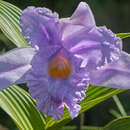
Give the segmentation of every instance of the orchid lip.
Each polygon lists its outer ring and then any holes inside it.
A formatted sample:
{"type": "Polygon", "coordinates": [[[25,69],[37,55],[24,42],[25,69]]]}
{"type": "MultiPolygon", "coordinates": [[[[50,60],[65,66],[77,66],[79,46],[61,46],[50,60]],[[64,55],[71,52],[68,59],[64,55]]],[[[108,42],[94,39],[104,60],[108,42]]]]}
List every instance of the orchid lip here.
{"type": "Polygon", "coordinates": [[[67,59],[62,56],[59,56],[53,59],[52,60],[49,65],[48,70],[48,72],[51,77],[58,78],[65,78],[69,77],[69,76],[71,72],[71,67],[67,59]]]}

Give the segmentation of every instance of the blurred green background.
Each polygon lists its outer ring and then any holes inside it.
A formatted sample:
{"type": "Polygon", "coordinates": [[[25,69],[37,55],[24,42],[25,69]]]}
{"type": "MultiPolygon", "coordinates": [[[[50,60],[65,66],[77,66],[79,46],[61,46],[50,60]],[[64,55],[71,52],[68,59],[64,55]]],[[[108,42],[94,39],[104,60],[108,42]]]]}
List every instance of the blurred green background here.
{"type": "MultiPolygon", "coordinates": [[[[99,27],[104,25],[111,30],[116,33],[125,32],[130,32],[130,0],[83,0],[89,4],[93,12],[95,17],[96,23],[99,27]]],[[[11,3],[22,9],[22,10],[29,6],[46,7],[54,11],[58,12],[60,17],[67,17],[71,16],[80,1],[81,0],[4,0],[11,3]]],[[[113,99],[113,98],[110,99],[100,104],[86,112],[83,116],[84,116],[83,120],[84,119],[83,123],[84,125],[95,126],[103,126],[105,125],[112,120],[116,118],[114,114],[112,114],[112,110],[116,111],[116,112],[120,113],[113,99]]],[[[17,129],[14,123],[13,122],[10,118],[4,111],[0,110],[0,130],[15,130],[17,129]],[[7,129],[3,128],[6,127],[7,129]]],[[[124,108],[128,115],[130,115],[130,101],[129,103],[130,95],[130,90],[129,90],[118,95],[119,98],[124,108]]],[[[11,43],[0,31],[0,53],[2,53],[11,49],[15,47],[13,44],[9,44],[11,43]]],[[[130,53],[130,39],[128,38],[124,40],[123,41],[123,49],[128,52],[130,53]]],[[[81,117],[79,117],[75,119],[70,123],[67,125],[75,125],[79,126],[81,122],[81,117]]]]}

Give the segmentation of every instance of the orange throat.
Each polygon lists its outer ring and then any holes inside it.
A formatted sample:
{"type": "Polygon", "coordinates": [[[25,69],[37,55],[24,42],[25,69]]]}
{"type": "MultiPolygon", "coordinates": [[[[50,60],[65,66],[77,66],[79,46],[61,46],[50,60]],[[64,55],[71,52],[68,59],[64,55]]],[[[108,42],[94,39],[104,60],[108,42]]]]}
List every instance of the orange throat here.
{"type": "Polygon", "coordinates": [[[59,56],[53,59],[52,60],[49,65],[48,70],[48,72],[51,77],[58,78],[66,78],[70,75],[71,71],[71,68],[68,62],[68,60],[61,56],[59,56]]]}

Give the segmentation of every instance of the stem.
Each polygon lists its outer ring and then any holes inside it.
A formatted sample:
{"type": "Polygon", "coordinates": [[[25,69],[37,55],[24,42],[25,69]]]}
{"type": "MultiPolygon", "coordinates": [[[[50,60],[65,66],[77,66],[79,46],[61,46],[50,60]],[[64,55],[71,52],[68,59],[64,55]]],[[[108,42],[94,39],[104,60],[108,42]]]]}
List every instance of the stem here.
{"type": "Polygon", "coordinates": [[[78,130],[82,130],[82,128],[84,124],[84,113],[82,113],[80,117],[80,129],[78,130]]]}
{"type": "Polygon", "coordinates": [[[111,108],[109,112],[115,117],[118,118],[122,117],[121,116],[121,114],[116,111],[117,110],[112,109],[111,108]]]}
{"type": "Polygon", "coordinates": [[[122,115],[123,116],[127,116],[127,114],[124,108],[117,95],[115,95],[114,94],[113,99],[115,102],[119,110],[122,115]]]}
{"type": "Polygon", "coordinates": [[[82,113],[79,118],[80,119],[78,125],[77,126],[77,130],[83,130],[84,120],[84,113],[82,113]]]}

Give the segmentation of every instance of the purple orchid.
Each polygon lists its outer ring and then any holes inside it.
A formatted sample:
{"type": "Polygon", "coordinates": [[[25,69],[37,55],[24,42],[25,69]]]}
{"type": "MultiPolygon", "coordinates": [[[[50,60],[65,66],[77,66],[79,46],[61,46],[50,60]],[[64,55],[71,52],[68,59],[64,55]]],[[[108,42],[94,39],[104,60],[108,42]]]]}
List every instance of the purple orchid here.
{"type": "Polygon", "coordinates": [[[130,88],[130,55],[122,51],[122,43],[121,39],[105,27],[97,27],[92,13],[89,7],[85,2],[81,2],[72,16],[68,18],[59,19],[57,13],[52,13],[49,9],[41,8],[29,7],[23,11],[20,19],[20,23],[22,30],[22,32],[28,42],[30,43],[31,47],[25,47],[17,48],[12,50],[7,53],[0,56],[0,88],[1,90],[13,84],[26,83],[29,88],[29,91],[32,97],[36,99],[37,103],[37,109],[41,110],[45,114],[49,116],[53,116],[54,120],[60,119],[64,114],[64,105],[68,110],[72,118],[76,117],[80,108],[81,108],[79,104],[85,97],[85,93],[87,89],[89,84],[96,85],[113,87],[118,88],[130,88]]]}

